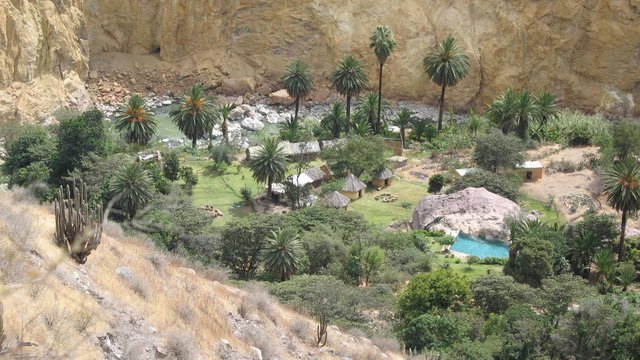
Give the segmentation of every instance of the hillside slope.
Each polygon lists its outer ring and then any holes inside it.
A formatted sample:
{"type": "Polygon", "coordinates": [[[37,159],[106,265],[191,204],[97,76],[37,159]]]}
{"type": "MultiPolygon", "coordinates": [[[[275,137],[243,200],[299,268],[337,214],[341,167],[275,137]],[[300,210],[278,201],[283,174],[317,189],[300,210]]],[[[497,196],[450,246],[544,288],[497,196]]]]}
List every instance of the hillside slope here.
{"type": "Polygon", "coordinates": [[[259,290],[240,290],[213,280],[222,278],[218,272],[191,269],[178,259],[170,259],[151,248],[142,240],[126,238],[115,224],[108,224],[100,247],[90,255],[87,265],[78,265],[70,260],[53,244],[54,220],[51,209],[33,203],[21,194],[0,190],[0,300],[4,305],[4,322],[7,339],[4,346],[39,358],[90,359],[258,359],[253,347],[260,349],[263,359],[329,359],[345,357],[356,359],[402,358],[395,354],[385,354],[368,340],[348,335],[330,327],[327,347],[319,349],[313,346],[315,323],[309,319],[283,308],[259,290]],[[16,347],[17,341],[38,346],[16,347]]]}

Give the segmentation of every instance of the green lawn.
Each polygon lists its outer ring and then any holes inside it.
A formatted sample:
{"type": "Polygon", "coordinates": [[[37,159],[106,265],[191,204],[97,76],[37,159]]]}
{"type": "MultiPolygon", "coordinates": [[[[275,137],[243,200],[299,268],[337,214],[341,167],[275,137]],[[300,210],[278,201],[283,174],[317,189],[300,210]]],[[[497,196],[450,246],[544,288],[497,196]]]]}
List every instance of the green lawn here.
{"type": "Polygon", "coordinates": [[[534,210],[540,213],[539,219],[544,222],[552,224],[557,222],[558,223],[562,223],[566,222],[561,213],[557,213],[549,209],[546,204],[542,202],[532,198],[525,195],[521,195],[518,200],[521,207],[525,210],[530,211],[534,210]]]}
{"type": "Polygon", "coordinates": [[[425,183],[413,182],[396,178],[391,186],[378,191],[369,187],[363,197],[351,203],[351,208],[363,214],[368,221],[376,225],[380,225],[385,227],[395,220],[411,220],[413,209],[422,198],[427,195],[427,187],[425,183]],[[390,203],[385,203],[381,201],[375,200],[375,196],[383,192],[387,192],[398,197],[398,200],[390,203]]]}

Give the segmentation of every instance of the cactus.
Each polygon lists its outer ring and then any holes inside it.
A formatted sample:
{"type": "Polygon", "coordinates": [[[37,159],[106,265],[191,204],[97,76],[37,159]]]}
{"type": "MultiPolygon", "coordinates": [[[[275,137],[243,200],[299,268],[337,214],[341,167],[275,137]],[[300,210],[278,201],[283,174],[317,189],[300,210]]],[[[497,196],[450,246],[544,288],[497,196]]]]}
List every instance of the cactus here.
{"type": "Polygon", "coordinates": [[[71,257],[77,262],[81,264],[85,263],[89,254],[98,247],[102,234],[103,210],[101,205],[94,210],[90,212],[87,200],[87,189],[83,181],[80,180],[76,186],[75,178],[71,190],[68,185],[65,190],[60,186],[55,204],[55,213],[56,225],[55,238],[58,245],[67,249],[71,257]]]}
{"type": "Polygon", "coordinates": [[[327,332],[328,318],[325,314],[321,314],[319,317],[319,324],[317,327],[317,345],[318,347],[322,347],[326,345],[327,339],[327,332]]]}
{"type": "Polygon", "coordinates": [[[3,304],[0,300],[0,352],[2,352],[3,348],[3,344],[6,339],[6,335],[4,331],[3,322],[3,304]]]}

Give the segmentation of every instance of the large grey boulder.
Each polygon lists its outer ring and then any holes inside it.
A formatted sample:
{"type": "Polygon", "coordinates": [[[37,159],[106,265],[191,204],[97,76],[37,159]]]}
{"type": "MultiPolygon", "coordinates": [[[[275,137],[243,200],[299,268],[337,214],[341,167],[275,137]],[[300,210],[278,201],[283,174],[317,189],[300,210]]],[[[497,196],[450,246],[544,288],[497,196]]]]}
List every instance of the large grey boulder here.
{"type": "Polygon", "coordinates": [[[413,212],[412,229],[419,229],[443,230],[450,233],[459,232],[487,239],[508,242],[509,236],[508,219],[521,217],[521,209],[515,202],[495,194],[483,188],[474,188],[470,187],[452,194],[429,196],[422,199],[413,212]]]}

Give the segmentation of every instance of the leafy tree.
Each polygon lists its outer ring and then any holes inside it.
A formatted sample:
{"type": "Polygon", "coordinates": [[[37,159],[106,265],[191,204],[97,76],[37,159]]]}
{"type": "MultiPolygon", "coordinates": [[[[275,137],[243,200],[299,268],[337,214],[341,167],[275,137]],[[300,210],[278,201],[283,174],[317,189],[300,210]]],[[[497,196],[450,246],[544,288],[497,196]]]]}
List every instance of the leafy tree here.
{"type": "Polygon", "coordinates": [[[253,215],[241,218],[235,221],[227,223],[222,227],[219,248],[219,259],[222,264],[230,268],[233,273],[243,280],[249,280],[254,276],[260,262],[261,256],[261,252],[265,239],[270,236],[272,231],[277,231],[282,225],[282,219],[277,215],[253,215]]]}
{"type": "Polygon", "coordinates": [[[528,359],[539,359],[544,358],[545,346],[548,341],[545,335],[546,333],[544,318],[535,312],[530,305],[518,304],[508,309],[504,316],[504,327],[503,344],[502,348],[495,357],[497,359],[511,360],[528,359]]]}
{"type": "Polygon", "coordinates": [[[133,219],[138,211],[146,205],[152,198],[154,187],[153,180],[150,173],[144,167],[141,163],[133,163],[123,167],[116,172],[110,181],[110,191],[114,200],[116,205],[128,216],[129,220],[133,219]]]}
{"type": "Polygon", "coordinates": [[[483,136],[480,136],[477,140],[476,147],[474,153],[474,160],[479,166],[494,173],[501,169],[513,169],[516,165],[524,163],[524,147],[521,141],[517,138],[513,136],[503,134],[499,131],[493,131],[483,136]]]}
{"type": "Polygon", "coordinates": [[[330,227],[333,232],[346,242],[351,241],[358,236],[369,231],[370,225],[361,213],[356,212],[346,211],[319,206],[312,206],[287,213],[285,220],[288,226],[291,226],[302,231],[311,231],[323,225],[330,227]]]}
{"type": "Polygon", "coordinates": [[[340,102],[334,102],[331,107],[328,113],[325,114],[321,120],[321,126],[326,129],[330,131],[333,138],[339,138],[340,136],[341,130],[346,121],[345,114],[344,115],[345,110],[344,105],[340,102]]]}
{"type": "Polygon", "coordinates": [[[99,110],[91,110],[81,114],[80,116],[66,119],[61,122],[58,128],[58,139],[56,153],[55,165],[53,171],[54,179],[58,181],[75,169],[81,166],[82,159],[91,153],[102,155],[106,153],[105,149],[107,139],[104,124],[104,115],[99,110]]]}
{"type": "Polygon", "coordinates": [[[374,135],[379,135],[382,131],[384,122],[383,118],[378,117],[378,114],[377,110],[378,106],[378,95],[372,92],[369,92],[360,98],[358,103],[356,107],[356,111],[355,115],[359,121],[363,121],[367,123],[371,129],[374,135]]]}
{"type": "Polygon", "coordinates": [[[144,162],[144,168],[149,172],[151,176],[153,181],[154,187],[156,193],[165,194],[166,196],[170,191],[170,187],[169,182],[166,178],[163,173],[160,169],[155,161],[144,162]]]}
{"type": "Polygon", "coordinates": [[[305,232],[302,238],[303,245],[308,256],[309,260],[306,271],[311,274],[320,274],[325,272],[334,264],[340,264],[345,260],[347,250],[340,238],[336,236],[331,228],[325,225],[321,225],[311,232],[305,232]]]}
{"type": "Polygon", "coordinates": [[[350,129],[351,117],[351,98],[361,93],[368,85],[368,78],[365,72],[361,61],[352,55],[345,55],[331,75],[331,79],[332,85],[339,94],[346,97],[346,111],[345,132],[348,133],[350,129]]]}
{"type": "Polygon", "coordinates": [[[407,348],[419,351],[424,349],[437,350],[444,349],[462,341],[466,338],[470,325],[460,319],[448,314],[436,314],[426,313],[410,321],[401,331],[401,338],[407,348]]]}
{"type": "Polygon", "coordinates": [[[428,187],[428,192],[431,193],[439,193],[442,189],[445,183],[445,178],[443,174],[435,174],[429,178],[428,187]]]}
{"type": "Polygon", "coordinates": [[[348,170],[356,176],[359,177],[364,174],[369,175],[378,170],[386,165],[385,147],[381,139],[376,137],[367,138],[357,137],[353,137],[348,139],[343,143],[337,146],[326,149],[321,153],[321,158],[328,162],[335,174],[343,174],[348,170]]]}
{"type": "Polygon", "coordinates": [[[268,186],[267,194],[272,195],[272,186],[273,182],[278,182],[284,180],[288,165],[288,161],[283,149],[280,145],[279,141],[275,138],[265,138],[262,142],[256,156],[250,160],[250,167],[253,173],[253,178],[258,182],[267,182],[268,186]]]}
{"type": "Polygon", "coordinates": [[[470,285],[469,281],[465,276],[454,272],[450,269],[440,269],[430,273],[424,273],[416,275],[410,282],[405,290],[398,296],[398,316],[407,322],[421,315],[437,309],[449,309],[461,304],[467,303],[471,297],[470,285]]]}
{"type": "Polygon", "coordinates": [[[624,260],[625,238],[626,225],[628,216],[635,216],[640,208],[640,168],[634,158],[626,158],[605,172],[603,177],[604,183],[604,191],[607,197],[608,203],[617,211],[622,212],[621,227],[618,254],[618,261],[622,262],[624,260]]]}
{"type": "Polygon", "coordinates": [[[194,172],[192,167],[188,166],[185,166],[180,169],[180,176],[182,180],[183,178],[184,184],[184,188],[190,193],[193,187],[198,184],[198,177],[196,173],[194,172]]]}
{"type": "Polygon", "coordinates": [[[163,172],[166,178],[171,181],[175,181],[179,179],[180,169],[180,161],[178,155],[175,151],[171,151],[163,154],[163,172]]]}
{"type": "Polygon", "coordinates": [[[312,90],[314,83],[310,72],[307,65],[299,59],[294,59],[286,68],[282,79],[284,87],[289,95],[295,99],[295,112],[294,119],[298,121],[298,115],[300,99],[308,95],[312,90]]]}
{"type": "Polygon", "coordinates": [[[197,144],[197,140],[203,137],[213,127],[215,120],[215,114],[210,102],[206,99],[203,88],[198,85],[194,85],[189,93],[185,94],[180,104],[176,105],[169,113],[173,122],[187,138],[192,140],[192,148],[195,149],[197,144]]]}
{"type": "Polygon", "coordinates": [[[534,232],[515,239],[511,245],[509,251],[509,258],[506,263],[503,270],[506,275],[510,275],[519,282],[528,284],[534,287],[538,287],[544,278],[551,276],[553,274],[554,256],[554,245],[549,241],[538,238],[534,232]]]}
{"type": "Polygon", "coordinates": [[[621,159],[635,155],[640,151],[640,126],[632,121],[627,120],[625,121],[621,121],[612,127],[613,148],[617,157],[621,159]]]}
{"type": "Polygon", "coordinates": [[[154,118],[154,114],[140,95],[133,95],[129,100],[118,109],[114,121],[114,125],[117,130],[125,133],[126,140],[130,143],[145,145],[148,143],[155,133],[157,124],[154,118]]]}
{"type": "Polygon", "coordinates": [[[347,253],[347,257],[344,268],[344,280],[357,286],[361,285],[363,277],[362,259],[364,247],[362,242],[358,241],[351,244],[349,248],[347,253]]]}
{"type": "Polygon", "coordinates": [[[55,149],[55,143],[44,128],[40,127],[30,126],[24,128],[13,140],[7,143],[7,153],[2,167],[4,171],[10,178],[10,185],[25,185],[37,181],[44,181],[48,180],[50,172],[49,168],[54,157],[55,149]]]}
{"type": "Polygon", "coordinates": [[[271,235],[266,238],[261,252],[261,256],[264,263],[265,268],[271,273],[282,281],[286,281],[289,277],[297,272],[302,266],[302,261],[305,254],[303,246],[295,229],[289,228],[284,228],[277,231],[271,231],[271,235]]]}
{"type": "Polygon", "coordinates": [[[220,105],[215,113],[218,121],[220,121],[220,127],[222,134],[224,142],[227,146],[230,144],[229,139],[228,126],[228,122],[229,116],[234,107],[233,103],[229,103],[222,105],[220,105]]]}
{"type": "Polygon", "coordinates": [[[370,38],[370,46],[374,51],[380,65],[379,72],[378,99],[380,100],[378,103],[377,120],[382,118],[381,110],[382,102],[382,86],[383,68],[389,56],[393,52],[397,45],[392,32],[387,26],[378,26],[373,32],[370,38]]]}
{"type": "Polygon", "coordinates": [[[450,194],[464,189],[470,187],[481,187],[491,192],[509,199],[513,201],[517,201],[518,195],[518,188],[510,179],[503,175],[484,171],[472,172],[474,173],[467,174],[452,184],[446,193],[450,194]]]}
{"type": "Polygon", "coordinates": [[[403,107],[398,113],[395,118],[392,122],[392,124],[400,129],[400,135],[403,148],[405,147],[406,138],[405,133],[406,135],[406,129],[411,128],[412,123],[416,120],[412,112],[403,107]]]}
{"type": "Polygon", "coordinates": [[[566,255],[570,263],[575,274],[588,276],[590,272],[590,266],[597,251],[607,246],[619,235],[618,225],[615,219],[612,215],[596,214],[586,214],[582,220],[567,228],[567,244],[566,255]]]}
{"type": "Polygon", "coordinates": [[[518,283],[510,276],[495,274],[497,275],[486,275],[473,279],[471,283],[471,288],[475,305],[480,307],[486,314],[493,313],[503,313],[509,309],[512,305],[531,301],[534,293],[533,289],[527,285],[518,283]]]}
{"type": "Polygon", "coordinates": [[[371,277],[381,269],[384,263],[385,259],[385,252],[380,247],[376,246],[371,246],[364,249],[362,256],[362,271],[364,283],[365,287],[369,285],[371,277]]]}
{"type": "Polygon", "coordinates": [[[558,327],[561,316],[565,314],[578,297],[588,295],[589,291],[585,282],[582,278],[567,274],[557,276],[544,279],[538,293],[538,306],[544,310],[544,314],[548,319],[549,323],[554,329],[558,327]]]}
{"type": "Polygon", "coordinates": [[[442,120],[444,108],[446,87],[454,86],[467,76],[469,69],[469,58],[458,47],[455,39],[450,35],[440,43],[438,48],[424,58],[423,63],[424,71],[430,80],[442,88],[439,103],[438,131],[442,131],[442,120]]]}

